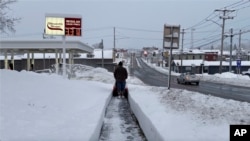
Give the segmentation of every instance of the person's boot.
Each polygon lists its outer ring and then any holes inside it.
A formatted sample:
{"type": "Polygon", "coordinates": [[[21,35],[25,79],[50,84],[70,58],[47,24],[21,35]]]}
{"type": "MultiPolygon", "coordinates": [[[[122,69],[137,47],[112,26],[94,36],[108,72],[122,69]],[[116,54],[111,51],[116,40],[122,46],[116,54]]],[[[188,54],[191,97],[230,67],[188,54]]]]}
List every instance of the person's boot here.
{"type": "Polygon", "coordinates": [[[118,91],[118,98],[121,98],[121,91],[118,91]]]}
{"type": "Polygon", "coordinates": [[[121,97],[124,98],[125,98],[124,93],[124,91],[121,91],[121,97]]]}

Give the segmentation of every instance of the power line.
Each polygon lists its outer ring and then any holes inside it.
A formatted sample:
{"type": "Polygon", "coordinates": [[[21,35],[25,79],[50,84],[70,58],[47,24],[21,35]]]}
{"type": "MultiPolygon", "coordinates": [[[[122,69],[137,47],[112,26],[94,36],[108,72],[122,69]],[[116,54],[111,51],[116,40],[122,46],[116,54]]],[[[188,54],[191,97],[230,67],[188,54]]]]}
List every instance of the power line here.
{"type": "Polygon", "coordinates": [[[250,27],[250,25],[245,26],[240,28],[234,29],[237,30],[246,30],[244,29],[250,27]]]}
{"type": "MultiPolygon", "coordinates": [[[[217,31],[218,30],[208,30],[204,31],[195,31],[193,32],[197,34],[202,33],[213,33],[217,31]]],[[[184,32],[187,33],[192,33],[190,32],[184,32]]]]}
{"type": "Polygon", "coordinates": [[[241,31],[237,33],[233,34],[236,35],[248,33],[250,32],[250,30],[244,30],[246,31],[241,31]]]}
{"type": "Polygon", "coordinates": [[[138,37],[126,36],[127,39],[134,39],[147,40],[162,40],[164,39],[156,38],[144,38],[138,37]]]}
{"type": "MultiPolygon", "coordinates": [[[[235,5],[240,3],[244,1],[245,0],[241,0],[241,1],[236,2],[225,7],[226,8],[228,8],[235,5]]],[[[222,7],[221,9],[223,9],[222,7]]]]}
{"type": "Polygon", "coordinates": [[[186,30],[188,30],[200,25],[201,25],[207,22],[206,19],[207,19],[215,13],[216,12],[212,12],[210,15],[203,19],[199,22],[196,24],[185,29],[186,30]]]}
{"type": "Polygon", "coordinates": [[[216,38],[217,38],[221,35],[220,34],[217,34],[213,35],[207,37],[199,39],[201,40],[195,40],[197,41],[193,43],[195,43],[200,42],[206,40],[210,40],[216,38]]]}
{"type": "MultiPolygon", "coordinates": [[[[235,6],[233,6],[229,9],[235,9],[235,8],[245,4],[250,2],[250,1],[246,1],[243,3],[239,4],[235,6]]],[[[243,1],[242,0],[242,2],[243,2],[243,1]]]]}
{"type": "MultiPolygon", "coordinates": [[[[197,29],[199,28],[197,27],[202,28],[212,25],[210,24],[202,27],[198,27],[200,26],[215,18],[216,17],[218,17],[218,15],[213,16],[215,17],[210,18],[214,13],[215,15],[215,11],[213,11],[213,12],[196,24],[194,24],[194,25],[187,28],[185,30],[191,29],[193,28],[197,29]]],[[[224,7],[225,8],[231,9],[234,8],[241,6],[249,2],[250,2],[249,0],[247,1],[242,0],[240,1],[239,1],[224,7]]],[[[250,6],[245,6],[247,7],[241,7],[244,8],[250,7],[250,6]]],[[[220,8],[219,10],[223,9],[224,8],[220,8]]],[[[242,9],[240,8],[238,9],[236,10],[238,10],[242,9]]]]}
{"type": "Polygon", "coordinates": [[[164,32],[162,31],[153,30],[141,29],[133,28],[121,27],[115,27],[122,30],[131,30],[135,31],[148,32],[164,32]]]}
{"type": "Polygon", "coordinates": [[[250,7],[250,5],[246,6],[245,6],[235,10],[238,10],[236,11],[240,10],[250,7]]]}
{"type": "Polygon", "coordinates": [[[22,34],[18,34],[14,35],[16,34],[12,35],[3,36],[0,38],[14,38],[23,37],[27,37],[36,35],[40,35],[40,36],[44,34],[41,32],[37,32],[35,33],[28,33],[22,34]]]}
{"type": "Polygon", "coordinates": [[[86,37],[83,39],[93,39],[102,38],[109,37],[113,37],[113,35],[105,35],[101,36],[96,36],[90,37],[86,37]]]}
{"type": "Polygon", "coordinates": [[[88,29],[83,29],[83,31],[89,31],[87,32],[92,31],[98,31],[102,30],[113,29],[113,27],[109,26],[107,26],[105,27],[92,28],[88,29]]]}
{"type": "Polygon", "coordinates": [[[198,28],[198,27],[194,29],[202,29],[210,26],[219,21],[220,20],[215,21],[211,20],[207,20],[206,22],[210,21],[214,21],[206,25],[202,26],[198,28]]]}
{"type": "Polygon", "coordinates": [[[229,24],[233,24],[243,22],[249,20],[250,20],[250,17],[248,17],[234,22],[230,22],[229,24]]]}
{"type": "MultiPolygon", "coordinates": [[[[208,38],[205,38],[201,40],[194,42],[195,45],[193,46],[200,46],[200,45],[209,43],[215,40],[218,40],[219,39],[219,35],[214,35],[216,36],[212,36],[208,38]]],[[[190,44],[192,43],[189,43],[186,45],[190,44]]]]}
{"type": "Polygon", "coordinates": [[[212,44],[220,41],[220,39],[215,39],[217,40],[214,40],[208,43],[197,46],[196,48],[201,48],[210,44],[212,44]]]}

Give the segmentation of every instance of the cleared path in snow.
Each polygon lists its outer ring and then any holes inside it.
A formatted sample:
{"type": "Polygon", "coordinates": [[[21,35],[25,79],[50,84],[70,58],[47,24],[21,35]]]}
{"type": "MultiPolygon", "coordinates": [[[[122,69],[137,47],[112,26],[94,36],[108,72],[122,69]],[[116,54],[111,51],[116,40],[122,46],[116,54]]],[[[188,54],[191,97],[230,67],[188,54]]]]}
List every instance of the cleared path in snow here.
{"type": "Polygon", "coordinates": [[[99,141],[146,141],[146,139],[142,131],[139,126],[137,121],[135,117],[132,113],[128,102],[125,98],[122,98],[112,97],[110,102],[106,110],[104,121],[102,128],[102,130],[100,136],[99,141]]]}

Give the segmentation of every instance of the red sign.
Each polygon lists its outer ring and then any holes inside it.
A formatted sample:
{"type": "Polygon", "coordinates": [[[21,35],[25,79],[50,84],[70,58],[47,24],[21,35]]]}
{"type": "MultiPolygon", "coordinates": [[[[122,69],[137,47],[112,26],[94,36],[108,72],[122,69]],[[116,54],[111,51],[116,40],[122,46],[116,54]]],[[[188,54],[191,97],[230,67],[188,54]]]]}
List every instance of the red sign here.
{"type": "Polygon", "coordinates": [[[65,35],[68,36],[81,36],[81,23],[82,25],[81,21],[81,18],[65,18],[65,35]]]}

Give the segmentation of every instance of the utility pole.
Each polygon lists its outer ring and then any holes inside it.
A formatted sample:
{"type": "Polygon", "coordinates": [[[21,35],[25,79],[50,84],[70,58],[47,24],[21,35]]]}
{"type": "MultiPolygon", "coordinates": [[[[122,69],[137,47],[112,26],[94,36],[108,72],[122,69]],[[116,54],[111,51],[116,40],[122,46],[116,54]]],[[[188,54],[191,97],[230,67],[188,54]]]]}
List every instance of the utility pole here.
{"type": "Polygon", "coordinates": [[[182,33],[181,31],[182,37],[182,41],[181,54],[180,53],[181,57],[181,66],[180,71],[182,74],[182,70],[183,58],[183,48],[184,40],[184,36],[185,32],[183,31],[186,29],[182,29],[182,33]]]}
{"type": "Polygon", "coordinates": [[[191,28],[191,49],[193,49],[194,45],[193,44],[194,42],[193,39],[194,41],[193,36],[193,31],[195,31],[195,29],[193,28],[191,28]]]}
{"type": "Polygon", "coordinates": [[[102,68],[104,68],[104,49],[103,40],[102,38],[100,45],[99,46],[102,50],[102,68]]]}
{"type": "Polygon", "coordinates": [[[115,62],[115,52],[116,44],[116,40],[115,27],[113,29],[114,38],[113,49],[113,62],[115,62]]]}
{"type": "MultiPolygon", "coordinates": [[[[237,61],[240,60],[241,60],[241,36],[242,32],[240,29],[239,34],[239,46],[237,50],[237,61]]],[[[240,67],[237,67],[237,68],[238,73],[236,74],[240,74],[240,67]]]]}
{"type": "Polygon", "coordinates": [[[238,46],[240,52],[241,48],[241,37],[242,31],[240,29],[239,34],[239,48],[238,46]]]}
{"type": "Polygon", "coordinates": [[[233,28],[231,28],[230,31],[230,63],[229,72],[233,71],[232,70],[232,51],[233,37],[233,28]]]}
{"type": "Polygon", "coordinates": [[[220,61],[220,65],[219,72],[221,75],[222,71],[222,65],[223,53],[224,39],[224,35],[225,21],[227,19],[233,19],[233,17],[227,16],[226,17],[226,13],[230,12],[234,12],[236,10],[231,10],[223,9],[225,10],[217,9],[214,11],[219,12],[223,12],[223,16],[220,16],[220,19],[222,19],[222,28],[221,43],[221,50],[220,61]]]}
{"type": "Polygon", "coordinates": [[[116,40],[115,27],[113,28],[114,40],[113,47],[115,50],[116,46],[116,40]]]}

